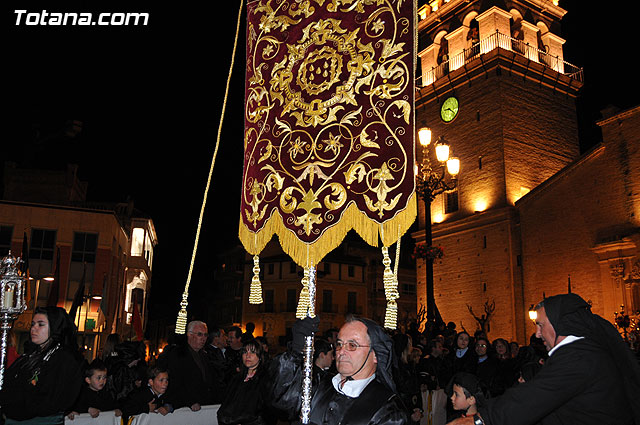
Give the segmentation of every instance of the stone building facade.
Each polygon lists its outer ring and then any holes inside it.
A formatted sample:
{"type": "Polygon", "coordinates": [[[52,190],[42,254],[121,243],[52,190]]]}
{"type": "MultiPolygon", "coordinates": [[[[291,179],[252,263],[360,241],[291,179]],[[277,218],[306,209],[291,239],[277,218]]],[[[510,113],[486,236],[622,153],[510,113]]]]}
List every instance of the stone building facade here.
{"type": "Polygon", "coordinates": [[[84,298],[76,316],[76,324],[88,361],[96,356],[110,332],[118,332],[124,339],[137,338],[132,325],[135,302],[141,317],[142,327],[146,326],[148,297],[151,287],[153,254],[157,241],[153,220],[130,203],[110,204],[85,201],[87,184],[78,179],[76,166],[70,165],[64,170],[40,170],[20,168],[11,163],[4,163],[4,190],[0,205],[0,255],[4,255],[10,250],[15,257],[24,255],[22,248],[25,234],[28,242],[31,302],[27,311],[17,319],[14,329],[21,340],[27,339],[34,307],[47,305],[52,288],[58,288],[57,305],[69,311],[76,293],[84,277],[85,285],[84,298]],[[58,278],[56,283],[49,278],[58,278]]]}
{"type": "MultiPolygon", "coordinates": [[[[638,134],[633,111],[601,122],[604,144],[581,157],[579,150],[576,99],[583,84],[581,70],[563,60],[559,23],[566,12],[554,2],[433,0],[420,8],[419,39],[420,76],[416,98],[416,125],[430,127],[434,138],[443,136],[462,165],[456,190],[442,194],[430,204],[434,245],[442,246],[445,256],[434,263],[434,297],[442,318],[472,332],[479,326],[468,306],[480,317],[485,303],[495,302],[495,309],[488,321],[489,336],[526,341],[534,328],[526,313],[531,305],[550,295],[567,291],[569,280],[574,290],[593,302],[594,311],[610,319],[623,301],[628,308],[640,308],[633,303],[633,280],[636,251],[638,178],[638,134]],[[448,98],[455,98],[457,106],[453,120],[441,118],[448,98]],[[618,272],[619,287],[627,285],[626,290],[618,290],[609,270],[618,272]]],[[[418,305],[426,305],[425,261],[417,261],[418,305]]],[[[420,229],[412,234],[417,243],[425,242],[423,203],[420,229]]]]}

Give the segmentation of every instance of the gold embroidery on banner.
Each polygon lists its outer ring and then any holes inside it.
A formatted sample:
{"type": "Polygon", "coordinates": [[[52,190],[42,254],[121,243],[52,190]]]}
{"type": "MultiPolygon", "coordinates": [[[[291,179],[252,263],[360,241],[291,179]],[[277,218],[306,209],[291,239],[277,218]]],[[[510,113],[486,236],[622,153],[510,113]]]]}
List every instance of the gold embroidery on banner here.
{"type": "Polygon", "coordinates": [[[319,235],[322,229],[340,219],[337,213],[357,196],[363,199],[362,206],[374,213],[383,221],[389,218],[404,196],[403,204],[409,200],[410,193],[398,190],[412,178],[413,148],[400,140],[408,130],[411,117],[411,77],[408,44],[398,40],[410,30],[410,21],[398,14],[403,0],[262,0],[251,11],[259,25],[248,24],[247,95],[245,105],[245,120],[253,125],[245,133],[245,174],[243,178],[243,200],[245,221],[256,233],[260,228],[271,203],[277,202],[287,227],[296,229],[298,235],[319,235]],[[323,15],[295,32],[296,37],[289,37],[294,27],[323,8],[323,15]],[[344,21],[345,12],[364,15],[354,21],[344,21]],[[259,165],[259,173],[247,174],[247,168],[259,165]]]}

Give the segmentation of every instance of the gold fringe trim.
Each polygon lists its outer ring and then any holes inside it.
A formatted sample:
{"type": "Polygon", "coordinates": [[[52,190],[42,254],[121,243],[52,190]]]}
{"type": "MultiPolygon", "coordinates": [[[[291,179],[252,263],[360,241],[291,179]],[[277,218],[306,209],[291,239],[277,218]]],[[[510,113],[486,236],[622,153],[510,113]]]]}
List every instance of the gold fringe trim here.
{"type": "Polygon", "coordinates": [[[354,202],[347,207],[337,223],[325,229],[323,233],[315,242],[308,244],[302,241],[289,229],[284,226],[283,220],[278,210],[274,210],[261,229],[257,232],[252,231],[245,226],[241,219],[239,226],[239,239],[248,253],[252,255],[259,254],[276,233],[278,237],[280,244],[285,253],[291,257],[294,262],[302,267],[306,267],[309,264],[317,264],[330,252],[341,244],[348,231],[353,229],[371,246],[378,247],[380,239],[383,246],[389,246],[394,243],[408,230],[415,220],[417,213],[416,193],[414,192],[409,199],[405,208],[397,212],[394,217],[381,224],[371,219],[359,210],[354,202]]]}

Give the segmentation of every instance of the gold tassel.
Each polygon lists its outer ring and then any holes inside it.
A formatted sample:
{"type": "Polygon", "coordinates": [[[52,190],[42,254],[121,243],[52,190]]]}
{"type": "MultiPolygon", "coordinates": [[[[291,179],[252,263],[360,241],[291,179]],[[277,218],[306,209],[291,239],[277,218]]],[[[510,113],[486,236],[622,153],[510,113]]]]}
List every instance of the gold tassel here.
{"type": "Polygon", "coordinates": [[[254,274],[250,285],[249,304],[261,304],[263,303],[261,283],[259,277],[260,270],[259,261],[259,256],[254,254],[253,260],[254,264],[253,269],[254,274]]]}
{"type": "Polygon", "coordinates": [[[296,312],[296,318],[303,319],[307,316],[307,312],[309,307],[309,268],[305,267],[303,277],[301,281],[303,287],[301,290],[298,304],[296,312]]]}
{"type": "Polygon", "coordinates": [[[180,309],[176,321],[175,333],[183,335],[186,331],[187,322],[188,314],[187,316],[188,296],[188,291],[184,291],[182,297],[180,305],[180,309]]]}
{"type": "Polygon", "coordinates": [[[383,277],[383,281],[387,303],[384,327],[392,330],[397,328],[397,303],[396,301],[399,297],[397,286],[397,282],[394,278],[394,274],[391,268],[391,260],[388,251],[388,247],[384,246],[382,247],[383,259],[383,263],[385,267],[383,277]]]}

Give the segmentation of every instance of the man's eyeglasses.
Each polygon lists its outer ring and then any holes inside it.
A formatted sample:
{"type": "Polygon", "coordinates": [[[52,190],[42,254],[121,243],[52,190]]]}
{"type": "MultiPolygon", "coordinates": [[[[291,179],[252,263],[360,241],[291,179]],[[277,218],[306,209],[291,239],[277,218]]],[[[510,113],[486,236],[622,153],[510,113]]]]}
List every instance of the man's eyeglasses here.
{"type": "Polygon", "coordinates": [[[336,351],[342,350],[344,348],[348,351],[354,351],[359,348],[362,347],[371,347],[368,345],[360,345],[355,342],[351,341],[344,342],[339,340],[338,340],[335,345],[336,351]]]}
{"type": "Polygon", "coordinates": [[[477,347],[487,348],[487,345],[485,344],[476,344],[476,348],[477,347]]]}
{"type": "Polygon", "coordinates": [[[194,332],[190,331],[189,333],[193,335],[195,335],[199,337],[209,336],[208,335],[207,333],[198,332],[194,332]]]}

